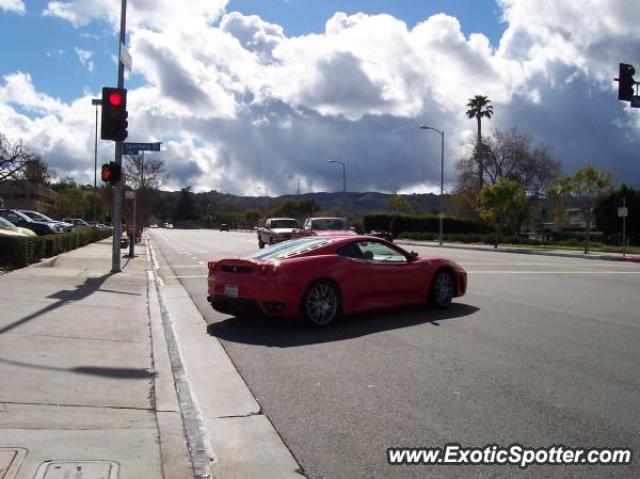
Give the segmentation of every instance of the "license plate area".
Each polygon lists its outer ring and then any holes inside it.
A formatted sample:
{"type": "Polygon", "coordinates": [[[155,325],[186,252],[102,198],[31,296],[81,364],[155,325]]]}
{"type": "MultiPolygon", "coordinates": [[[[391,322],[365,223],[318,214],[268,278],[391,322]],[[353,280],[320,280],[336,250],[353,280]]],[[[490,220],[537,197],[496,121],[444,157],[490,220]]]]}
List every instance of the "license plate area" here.
{"type": "Polygon", "coordinates": [[[224,286],[224,295],[225,297],[236,298],[238,297],[239,289],[240,288],[236,285],[232,285],[228,284],[224,286]]]}

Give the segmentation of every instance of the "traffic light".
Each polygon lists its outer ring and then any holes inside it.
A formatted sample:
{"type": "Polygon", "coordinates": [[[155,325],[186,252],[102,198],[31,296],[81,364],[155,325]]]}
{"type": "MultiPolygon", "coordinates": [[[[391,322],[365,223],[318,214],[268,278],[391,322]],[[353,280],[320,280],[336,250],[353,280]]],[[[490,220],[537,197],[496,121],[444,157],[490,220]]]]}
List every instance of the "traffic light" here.
{"type": "Polygon", "coordinates": [[[635,70],[633,66],[629,64],[620,63],[619,65],[618,90],[618,99],[624,101],[631,101],[634,94],[634,86],[636,83],[633,77],[635,70]]]}
{"type": "Polygon", "coordinates": [[[101,174],[101,179],[105,182],[109,182],[112,184],[114,184],[121,180],[121,166],[115,162],[111,162],[102,165],[101,174]]]}
{"type": "Polygon", "coordinates": [[[126,109],[127,90],[107,87],[102,87],[102,94],[101,136],[102,140],[124,141],[128,135],[128,113],[126,109]]]}

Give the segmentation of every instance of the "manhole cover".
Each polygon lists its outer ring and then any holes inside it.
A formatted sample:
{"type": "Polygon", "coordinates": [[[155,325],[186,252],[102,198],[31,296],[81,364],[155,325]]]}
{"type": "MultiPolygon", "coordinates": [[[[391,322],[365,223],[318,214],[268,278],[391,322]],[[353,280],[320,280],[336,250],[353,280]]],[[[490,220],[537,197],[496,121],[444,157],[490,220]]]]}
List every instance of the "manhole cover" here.
{"type": "Polygon", "coordinates": [[[27,453],[27,450],[22,448],[8,448],[0,447],[0,479],[12,479],[16,477],[19,468],[27,453]]]}
{"type": "Polygon", "coordinates": [[[118,475],[118,463],[109,461],[49,461],[41,464],[34,478],[35,479],[117,479],[118,475]]]}

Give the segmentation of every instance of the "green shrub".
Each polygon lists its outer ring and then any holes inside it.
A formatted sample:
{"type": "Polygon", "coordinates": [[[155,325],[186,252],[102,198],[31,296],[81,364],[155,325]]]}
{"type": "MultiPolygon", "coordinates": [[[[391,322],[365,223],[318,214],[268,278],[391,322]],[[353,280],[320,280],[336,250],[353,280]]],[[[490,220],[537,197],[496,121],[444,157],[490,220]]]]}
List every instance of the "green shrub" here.
{"type": "Polygon", "coordinates": [[[113,233],[109,230],[85,229],[61,234],[40,236],[27,238],[23,237],[8,237],[0,236],[0,266],[11,268],[20,268],[44,258],[55,256],[63,252],[72,250],[90,243],[110,237],[113,233]]]}
{"type": "MultiPolygon", "coordinates": [[[[439,232],[439,218],[435,215],[408,215],[402,214],[393,216],[393,234],[398,235],[406,232],[435,233],[439,232]]],[[[444,219],[444,230],[451,234],[487,234],[492,232],[492,226],[485,223],[465,220],[453,217],[448,217],[444,219]]],[[[386,213],[372,213],[364,216],[363,220],[363,224],[365,231],[379,230],[389,230],[393,215],[386,213]]]]}

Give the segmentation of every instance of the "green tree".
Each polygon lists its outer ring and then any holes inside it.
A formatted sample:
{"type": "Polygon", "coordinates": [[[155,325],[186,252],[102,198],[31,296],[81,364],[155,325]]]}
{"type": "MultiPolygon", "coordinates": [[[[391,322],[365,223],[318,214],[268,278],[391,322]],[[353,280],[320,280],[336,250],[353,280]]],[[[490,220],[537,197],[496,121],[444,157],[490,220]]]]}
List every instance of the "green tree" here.
{"type": "Polygon", "coordinates": [[[599,170],[590,164],[578,170],[572,175],[563,176],[553,185],[547,190],[550,197],[569,196],[574,197],[585,219],[586,229],[584,253],[589,254],[591,224],[592,220],[592,213],[596,198],[610,188],[612,183],[612,177],[611,172],[599,170]]]}
{"type": "Polygon", "coordinates": [[[412,208],[410,204],[407,199],[403,195],[395,194],[387,198],[387,202],[391,208],[392,212],[389,228],[389,233],[394,233],[394,225],[396,217],[401,214],[409,214],[412,212],[412,208]]]}
{"type": "Polygon", "coordinates": [[[510,229],[514,231],[517,221],[518,215],[526,203],[526,196],[524,187],[521,183],[508,179],[504,179],[493,185],[484,186],[480,192],[479,197],[479,210],[481,218],[494,226],[495,236],[494,248],[497,248],[499,240],[499,234],[505,232],[510,229]]]}
{"type": "Polygon", "coordinates": [[[484,181],[483,157],[484,151],[482,140],[481,127],[482,118],[491,118],[493,114],[493,108],[487,96],[477,95],[468,100],[466,114],[469,119],[475,118],[477,122],[477,141],[475,150],[475,154],[478,164],[479,186],[482,188],[484,181]]]}
{"type": "Polygon", "coordinates": [[[179,198],[178,202],[173,218],[174,223],[178,223],[182,221],[194,221],[197,217],[194,210],[194,205],[193,194],[191,191],[191,185],[181,189],[179,198]]]}
{"type": "Polygon", "coordinates": [[[628,212],[626,223],[627,238],[633,244],[640,244],[640,191],[634,189],[623,184],[620,188],[600,196],[596,201],[593,213],[595,222],[599,230],[609,237],[613,236],[617,237],[621,237],[622,225],[622,219],[617,216],[617,209],[624,204],[627,206],[628,212]]]}

